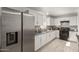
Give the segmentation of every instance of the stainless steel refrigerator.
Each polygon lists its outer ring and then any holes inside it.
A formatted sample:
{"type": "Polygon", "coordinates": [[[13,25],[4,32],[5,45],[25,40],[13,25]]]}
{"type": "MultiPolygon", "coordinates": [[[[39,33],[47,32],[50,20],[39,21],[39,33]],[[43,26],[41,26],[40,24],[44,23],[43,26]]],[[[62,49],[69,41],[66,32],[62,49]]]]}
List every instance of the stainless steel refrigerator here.
{"type": "Polygon", "coordinates": [[[20,51],[25,52],[33,52],[34,50],[34,38],[35,34],[34,27],[34,16],[26,13],[27,12],[23,12],[16,10],[4,7],[2,9],[2,24],[1,29],[2,27],[1,41],[1,49],[4,53],[4,51],[9,52],[22,52],[20,51]]]}
{"type": "Polygon", "coordinates": [[[1,20],[2,22],[1,17],[1,6],[0,9],[0,50],[1,48],[1,20]]]}

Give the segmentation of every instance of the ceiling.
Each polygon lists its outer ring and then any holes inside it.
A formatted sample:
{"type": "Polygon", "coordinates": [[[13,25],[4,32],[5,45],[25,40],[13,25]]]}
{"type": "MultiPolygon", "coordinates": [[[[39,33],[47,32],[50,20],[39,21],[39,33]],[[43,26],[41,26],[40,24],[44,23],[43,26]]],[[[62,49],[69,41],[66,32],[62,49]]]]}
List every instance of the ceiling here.
{"type": "Polygon", "coordinates": [[[58,16],[68,14],[76,13],[79,8],[77,7],[29,7],[29,8],[34,10],[41,11],[45,12],[47,15],[58,16]]]}
{"type": "Polygon", "coordinates": [[[79,11],[79,7],[17,7],[19,8],[15,7],[10,7],[13,9],[17,9],[18,11],[18,9],[22,11],[26,11],[28,8],[31,9],[38,11],[42,11],[42,12],[46,13],[46,15],[56,16],[67,15],[71,15],[76,13],[77,14],[78,9],[79,11]]]}

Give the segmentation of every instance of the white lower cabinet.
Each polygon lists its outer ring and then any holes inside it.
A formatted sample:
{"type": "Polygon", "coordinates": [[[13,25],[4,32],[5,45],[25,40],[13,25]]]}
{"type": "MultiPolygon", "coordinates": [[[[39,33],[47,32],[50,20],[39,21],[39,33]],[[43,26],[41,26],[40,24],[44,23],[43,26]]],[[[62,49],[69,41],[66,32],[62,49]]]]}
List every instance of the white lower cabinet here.
{"type": "Polygon", "coordinates": [[[40,43],[41,45],[41,36],[40,35],[36,35],[35,38],[35,51],[39,49],[41,47],[40,43]]]}
{"type": "Polygon", "coordinates": [[[68,39],[69,41],[78,42],[78,40],[76,36],[76,33],[78,32],[69,31],[69,38],[68,39]]]}
{"type": "Polygon", "coordinates": [[[36,51],[43,46],[55,38],[55,31],[48,31],[50,32],[40,34],[35,36],[35,51],[36,51]]]}
{"type": "Polygon", "coordinates": [[[55,30],[55,34],[56,38],[59,38],[59,31],[57,30],[55,30]]]}
{"type": "Polygon", "coordinates": [[[41,46],[41,47],[45,45],[46,43],[46,34],[42,34],[41,46]]]}
{"type": "Polygon", "coordinates": [[[52,41],[55,37],[55,31],[51,32],[51,39],[52,41]]]}
{"type": "Polygon", "coordinates": [[[55,35],[54,31],[50,33],[51,35],[50,40],[53,40],[55,36],[55,35]]]}
{"type": "Polygon", "coordinates": [[[48,43],[50,39],[49,38],[49,34],[48,32],[46,36],[47,40],[46,38],[46,43],[48,43]]]}
{"type": "Polygon", "coordinates": [[[55,32],[53,31],[51,31],[47,33],[46,38],[47,36],[46,43],[47,43],[54,39],[55,37],[55,32]]]}
{"type": "Polygon", "coordinates": [[[47,42],[49,42],[53,39],[52,36],[52,32],[49,32],[49,41],[47,42]]]}
{"type": "Polygon", "coordinates": [[[38,49],[39,45],[38,36],[35,36],[35,51],[38,49]]]}

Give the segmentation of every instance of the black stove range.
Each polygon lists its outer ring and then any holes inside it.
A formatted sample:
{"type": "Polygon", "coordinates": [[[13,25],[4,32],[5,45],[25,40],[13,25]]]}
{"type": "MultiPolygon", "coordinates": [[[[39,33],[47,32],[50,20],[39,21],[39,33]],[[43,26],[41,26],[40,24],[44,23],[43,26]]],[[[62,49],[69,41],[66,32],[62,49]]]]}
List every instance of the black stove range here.
{"type": "Polygon", "coordinates": [[[66,40],[67,41],[69,37],[69,28],[67,27],[61,27],[59,31],[60,32],[59,35],[61,40],[66,40]]]}

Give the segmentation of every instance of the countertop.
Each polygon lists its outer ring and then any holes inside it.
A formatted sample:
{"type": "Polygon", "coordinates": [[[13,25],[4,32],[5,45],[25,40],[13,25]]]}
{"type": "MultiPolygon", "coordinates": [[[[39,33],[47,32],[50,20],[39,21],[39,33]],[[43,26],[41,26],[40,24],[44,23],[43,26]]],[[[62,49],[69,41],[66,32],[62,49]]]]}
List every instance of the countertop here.
{"type": "MultiPolygon", "coordinates": [[[[60,31],[58,30],[47,30],[49,31],[45,31],[38,33],[40,32],[35,33],[35,35],[45,34],[46,33],[54,31],[60,31]]],[[[78,31],[71,30],[68,32],[76,32],[78,31]]]]}
{"type": "Polygon", "coordinates": [[[35,35],[39,35],[49,33],[49,32],[58,31],[56,30],[51,30],[47,31],[44,31],[40,33],[36,33],[35,35]]]}

